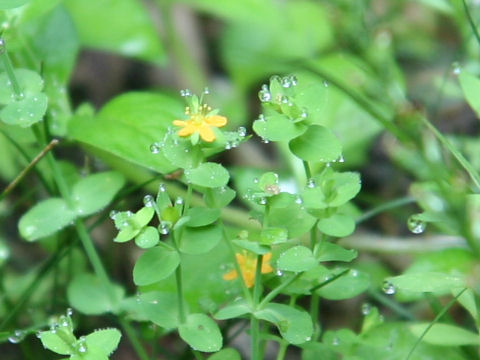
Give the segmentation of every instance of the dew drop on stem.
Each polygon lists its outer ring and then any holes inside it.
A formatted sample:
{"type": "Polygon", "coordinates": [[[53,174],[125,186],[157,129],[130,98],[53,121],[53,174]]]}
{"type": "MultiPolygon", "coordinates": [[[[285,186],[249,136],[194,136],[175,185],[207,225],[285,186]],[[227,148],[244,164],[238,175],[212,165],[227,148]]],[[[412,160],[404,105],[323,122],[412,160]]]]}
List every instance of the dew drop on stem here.
{"type": "Polygon", "coordinates": [[[153,207],[154,205],[154,200],[153,196],[149,195],[145,195],[143,199],[143,204],[144,202],[145,207],[153,207]]]}
{"type": "Polygon", "coordinates": [[[388,295],[392,295],[396,293],[396,290],[393,284],[388,281],[385,281],[383,284],[382,289],[384,293],[388,295]]]}
{"type": "Polygon", "coordinates": [[[415,234],[420,234],[424,232],[426,228],[426,222],[420,219],[419,214],[414,214],[409,217],[407,221],[407,226],[410,231],[415,234]]]}

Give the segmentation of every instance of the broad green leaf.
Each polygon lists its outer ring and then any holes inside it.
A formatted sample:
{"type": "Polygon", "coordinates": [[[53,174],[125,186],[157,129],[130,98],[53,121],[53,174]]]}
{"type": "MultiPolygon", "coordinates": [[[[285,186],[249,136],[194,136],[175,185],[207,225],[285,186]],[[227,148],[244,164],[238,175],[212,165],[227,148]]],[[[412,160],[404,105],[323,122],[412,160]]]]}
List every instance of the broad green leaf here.
{"type": "Polygon", "coordinates": [[[207,206],[213,208],[221,208],[225,207],[235,198],[236,192],[228,186],[217,188],[209,188],[205,190],[203,198],[207,206]]]}
{"type": "Polygon", "coordinates": [[[276,325],[281,334],[284,339],[293,344],[301,344],[310,340],[313,332],[313,327],[312,320],[309,314],[306,312],[284,304],[269,303],[262,309],[255,312],[254,316],[260,319],[268,321],[276,325]]]}
{"type": "Polygon", "coordinates": [[[262,245],[255,241],[243,240],[232,240],[232,243],[241,248],[249,251],[255,254],[259,255],[263,255],[271,251],[269,246],[262,245]]]}
{"type": "Polygon", "coordinates": [[[309,270],[317,266],[318,262],[313,255],[312,251],[308,248],[304,246],[295,246],[281,253],[277,261],[276,266],[279,270],[297,272],[301,272],[309,270]]]}
{"type": "Polygon", "coordinates": [[[257,120],[253,123],[253,129],[258,136],[267,140],[272,141],[288,141],[297,136],[301,134],[305,131],[305,126],[302,124],[296,124],[290,119],[286,116],[282,114],[276,114],[265,117],[265,119],[257,120]]]}
{"type": "Polygon", "coordinates": [[[322,241],[319,245],[318,251],[316,256],[318,260],[322,262],[329,261],[342,261],[349,262],[356,258],[358,254],[357,250],[351,249],[346,249],[337,244],[326,241],[322,241]]]}
{"type": "Polygon", "coordinates": [[[301,345],[302,353],[301,360],[316,360],[320,359],[325,360],[337,360],[338,358],[336,353],[327,345],[322,343],[316,342],[309,342],[301,345]]]}
{"type": "Polygon", "coordinates": [[[62,337],[57,333],[53,331],[44,331],[39,333],[38,337],[39,337],[44,347],[58,354],[69,355],[73,353],[73,343],[67,343],[64,339],[64,337],[62,337]]]}
{"type": "Polygon", "coordinates": [[[190,227],[199,227],[209,225],[215,222],[219,218],[220,214],[220,210],[216,208],[209,208],[193,207],[188,210],[186,214],[188,216],[190,216],[190,220],[186,224],[190,227]]]}
{"type": "MultiPolygon", "coordinates": [[[[480,336],[477,334],[454,325],[437,323],[431,327],[421,341],[441,346],[449,346],[480,345],[480,336]]],[[[410,330],[415,336],[420,337],[430,324],[428,323],[420,323],[409,326],[410,330]]]]}
{"type": "Polygon", "coordinates": [[[225,186],[228,182],[230,177],[228,171],[224,167],[219,164],[215,163],[207,162],[208,163],[203,163],[196,168],[190,169],[185,170],[185,176],[187,181],[193,184],[209,188],[216,188],[225,186]]]}
{"type": "Polygon", "coordinates": [[[224,307],[217,312],[214,316],[215,319],[222,320],[236,318],[251,312],[251,308],[245,300],[238,300],[224,307]]]}
{"type": "Polygon", "coordinates": [[[346,274],[327,284],[315,292],[320,295],[320,296],[330,300],[340,300],[352,298],[360,294],[368,289],[370,285],[370,277],[365,273],[358,270],[350,270],[346,274]]]}
{"type": "MultiPolygon", "coordinates": [[[[31,70],[25,69],[15,69],[14,72],[21,91],[24,97],[33,97],[41,92],[45,83],[39,74],[31,70]]],[[[0,74],[0,104],[5,105],[22,99],[17,99],[15,91],[12,83],[6,73],[5,71],[0,74]]]]}
{"type": "MultiPolygon", "coordinates": [[[[477,303],[476,305],[475,295],[472,289],[466,289],[463,294],[459,297],[458,296],[457,300],[470,314],[475,321],[479,318],[478,314],[477,303]]],[[[453,296],[457,296],[463,289],[452,289],[452,294],[453,296]]]]}
{"type": "Polygon", "coordinates": [[[167,136],[163,141],[152,144],[151,151],[156,154],[157,148],[169,162],[172,165],[176,168],[191,169],[194,165],[193,147],[190,139],[184,139],[177,137],[179,136],[167,136]]]}
{"type": "Polygon", "coordinates": [[[186,227],[180,230],[182,234],[179,246],[180,252],[188,254],[200,254],[205,253],[209,251],[216,246],[223,236],[222,229],[219,225],[206,225],[208,226],[196,227],[186,227]]]}
{"type": "Polygon", "coordinates": [[[261,230],[260,237],[260,245],[270,245],[282,243],[287,241],[288,239],[288,233],[286,229],[282,228],[272,227],[267,227],[269,228],[264,228],[261,230]]]}
{"type": "Polygon", "coordinates": [[[319,221],[317,225],[318,229],[325,234],[331,236],[340,237],[344,237],[352,234],[355,229],[355,222],[351,216],[337,213],[327,218],[324,218],[319,221]]]}
{"type": "Polygon", "coordinates": [[[188,315],[185,323],[179,325],[178,329],[180,337],[189,345],[196,350],[204,352],[215,352],[221,350],[223,339],[217,323],[205,314],[196,313],[188,315]]]}
{"type": "Polygon", "coordinates": [[[107,356],[114,352],[117,347],[120,341],[122,335],[120,331],[114,328],[105,329],[97,330],[91,333],[85,337],[85,339],[88,351],[89,351],[93,348],[100,350],[107,356]]]}
{"type": "Polygon", "coordinates": [[[22,237],[29,241],[33,241],[54,234],[54,233],[72,223],[76,216],[74,212],[69,209],[65,201],[59,198],[50,198],[39,203],[27,211],[21,218],[18,225],[19,230],[22,237]]]}
{"type": "Polygon", "coordinates": [[[293,154],[305,161],[320,162],[329,162],[338,160],[342,153],[342,147],[339,141],[333,133],[332,131],[325,127],[318,125],[313,125],[308,128],[306,132],[290,141],[289,143],[289,147],[293,154]]]}
{"type": "Polygon", "coordinates": [[[430,292],[449,293],[451,289],[466,287],[465,279],[461,276],[456,276],[438,272],[420,272],[418,273],[411,273],[389,278],[387,279],[396,289],[414,292],[430,292]]]}
{"type": "Polygon", "coordinates": [[[0,112],[0,117],[3,122],[10,125],[17,125],[23,127],[28,127],[37,122],[41,121],[47,110],[48,100],[46,95],[42,93],[38,93],[33,95],[26,95],[20,100],[7,104],[0,112]]]}
{"type": "Polygon", "coordinates": [[[158,244],[160,236],[158,231],[155,227],[149,226],[148,226],[142,230],[135,239],[135,241],[136,245],[142,248],[146,249],[151,248],[158,244]]]}
{"type": "Polygon", "coordinates": [[[466,99],[471,108],[473,109],[477,116],[477,118],[480,118],[480,100],[478,96],[480,89],[480,81],[477,77],[470,73],[466,71],[462,70],[458,77],[460,84],[466,99]]]}
{"type": "Polygon", "coordinates": [[[0,10],[6,10],[16,8],[24,5],[28,3],[31,0],[0,0],[0,10]]]}
{"type": "Polygon", "coordinates": [[[83,273],[73,279],[69,284],[67,290],[67,295],[69,304],[80,312],[87,315],[97,315],[111,312],[116,313],[119,304],[124,295],[124,289],[117,285],[113,285],[113,291],[111,291],[116,298],[110,299],[110,292],[104,286],[103,282],[94,275],[83,273]]]}
{"type": "Polygon", "coordinates": [[[164,58],[164,53],[157,33],[147,10],[143,3],[133,0],[101,0],[97,1],[67,0],[65,4],[75,22],[82,45],[102,50],[111,51],[127,56],[131,56],[158,63],[163,62],[164,58]]]}
{"type": "Polygon", "coordinates": [[[150,145],[163,139],[167,129],[183,112],[183,107],[179,100],[169,96],[156,93],[145,93],[133,92],[118,96],[105,105],[95,117],[76,116],[69,122],[68,135],[77,141],[112,154],[131,162],[162,173],[172,172],[176,168],[160,153],[151,154],[150,145]],[[106,136],[114,132],[115,136],[106,136]]]}
{"type": "Polygon", "coordinates": [[[135,265],[133,271],[133,275],[134,283],[138,286],[149,285],[157,282],[167,277],[174,272],[180,262],[180,257],[177,251],[173,248],[161,242],[158,246],[150,249],[140,256],[135,265]]]}
{"type": "Polygon", "coordinates": [[[225,348],[220,351],[214,354],[207,359],[210,360],[241,360],[241,356],[238,352],[238,351],[232,348],[225,348]]]}
{"type": "Polygon", "coordinates": [[[107,172],[99,173],[85,177],[75,184],[72,190],[72,198],[74,202],[74,209],[79,216],[86,216],[94,213],[106,207],[111,202],[118,191],[123,187],[125,180],[121,173],[111,171],[107,172]]]}
{"type": "Polygon", "coordinates": [[[178,326],[178,308],[177,297],[175,293],[171,293],[156,291],[151,291],[142,293],[135,297],[134,301],[135,303],[135,307],[140,309],[140,312],[144,315],[145,319],[152,322],[157,325],[167,329],[172,329],[178,326]]]}

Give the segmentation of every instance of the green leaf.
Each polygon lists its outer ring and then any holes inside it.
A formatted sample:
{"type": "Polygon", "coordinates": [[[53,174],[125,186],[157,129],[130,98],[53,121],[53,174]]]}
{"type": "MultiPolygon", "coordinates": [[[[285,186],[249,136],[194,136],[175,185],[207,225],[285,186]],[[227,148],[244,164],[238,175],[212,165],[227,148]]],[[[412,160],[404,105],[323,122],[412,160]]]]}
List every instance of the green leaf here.
{"type": "Polygon", "coordinates": [[[159,240],[159,235],[158,231],[155,227],[149,226],[148,226],[142,230],[135,239],[135,241],[136,245],[142,248],[146,249],[151,248],[158,244],[159,240]]]}
{"type": "Polygon", "coordinates": [[[179,230],[183,232],[182,233],[181,242],[179,246],[180,251],[187,254],[201,254],[205,253],[209,251],[216,246],[223,236],[222,229],[219,225],[206,225],[208,226],[198,227],[193,228],[191,227],[186,227],[179,230]]]}
{"type": "Polygon", "coordinates": [[[95,117],[79,116],[74,116],[69,123],[68,133],[70,137],[85,144],[112,154],[126,160],[158,172],[165,173],[171,172],[176,169],[161,153],[151,154],[150,145],[162,139],[173,120],[179,117],[183,112],[183,107],[178,99],[157,93],[145,93],[133,92],[121,95],[108,102],[95,117]],[[106,136],[114,132],[115,136],[106,136]]]}
{"type": "Polygon", "coordinates": [[[80,312],[87,315],[97,315],[110,312],[115,313],[117,310],[119,304],[124,295],[124,289],[117,285],[113,286],[114,299],[110,299],[110,292],[104,286],[103,282],[93,274],[82,273],[74,278],[69,284],[67,290],[67,295],[69,304],[80,312]]]}
{"type": "Polygon", "coordinates": [[[477,77],[470,73],[466,71],[462,70],[458,77],[460,84],[466,99],[471,108],[476,112],[477,118],[480,118],[480,100],[478,96],[480,89],[480,81],[477,77]]]}
{"type": "Polygon", "coordinates": [[[238,351],[232,348],[225,348],[220,351],[214,354],[207,359],[210,360],[241,360],[241,356],[238,352],[238,351]]]}
{"type": "Polygon", "coordinates": [[[293,154],[305,161],[320,162],[329,162],[338,160],[342,153],[342,147],[339,141],[333,133],[332,131],[325,127],[318,125],[313,125],[308,128],[306,132],[290,141],[289,143],[289,147],[293,154]]]}
{"type": "Polygon", "coordinates": [[[280,254],[276,264],[279,270],[297,272],[301,272],[309,270],[317,266],[318,262],[313,255],[312,251],[308,248],[304,246],[295,246],[280,254]]]}
{"type": "Polygon", "coordinates": [[[164,61],[164,52],[161,46],[157,33],[147,10],[142,4],[134,0],[104,0],[100,1],[66,0],[65,4],[74,20],[81,41],[84,46],[100,49],[159,63],[164,61]]]}
{"type": "Polygon", "coordinates": [[[76,217],[75,213],[69,209],[65,201],[59,198],[52,198],[43,201],[37,204],[25,213],[21,218],[18,225],[19,230],[22,237],[29,241],[34,241],[47,236],[51,235],[70,224],[76,217]]]}
{"type": "Polygon", "coordinates": [[[16,8],[24,5],[28,3],[31,0],[0,0],[0,10],[6,10],[16,8]]]}
{"type": "Polygon", "coordinates": [[[216,188],[211,189],[209,187],[204,193],[203,199],[208,207],[215,208],[221,208],[225,207],[235,198],[236,192],[228,186],[216,188]]]}
{"type": "Polygon", "coordinates": [[[351,216],[346,215],[337,213],[328,218],[324,218],[319,221],[317,225],[318,229],[325,234],[331,236],[340,237],[344,237],[352,234],[355,229],[355,222],[351,216]]]}
{"type": "Polygon", "coordinates": [[[0,112],[0,117],[3,122],[10,125],[17,125],[23,127],[28,127],[37,122],[41,121],[46,112],[48,103],[48,99],[46,95],[42,93],[40,93],[33,95],[26,95],[23,99],[7,104],[0,112]]]}
{"type": "MultiPolygon", "coordinates": [[[[16,78],[24,97],[32,97],[38,95],[42,90],[44,86],[44,82],[40,75],[33,71],[26,69],[15,69],[14,72],[16,78]]],[[[18,101],[17,97],[12,84],[6,72],[2,72],[0,75],[0,104],[5,105],[18,101]]]]}
{"type": "Polygon", "coordinates": [[[327,284],[315,292],[325,298],[331,300],[340,300],[352,298],[360,294],[368,289],[370,285],[370,277],[366,273],[356,270],[350,270],[346,274],[327,284]]]}
{"type": "Polygon", "coordinates": [[[134,283],[138,286],[149,285],[157,282],[167,277],[174,272],[180,262],[180,257],[177,251],[173,248],[161,242],[159,246],[150,249],[140,256],[134,267],[133,272],[134,283]]]}
{"type": "Polygon", "coordinates": [[[216,188],[225,186],[228,182],[230,177],[228,171],[224,167],[219,164],[215,163],[207,162],[208,163],[203,163],[196,168],[190,169],[185,170],[185,176],[187,181],[193,184],[209,188],[216,188]]]}
{"type": "Polygon", "coordinates": [[[355,249],[346,249],[337,244],[326,241],[322,241],[319,245],[317,256],[318,261],[322,262],[331,261],[340,261],[349,262],[353,260],[357,257],[358,253],[355,249]]]}
{"type": "MultiPolygon", "coordinates": [[[[472,289],[466,289],[463,294],[458,297],[457,300],[470,314],[474,320],[478,320],[478,311],[475,298],[475,295],[472,289]]],[[[459,292],[465,290],[463,289],[452,289],[452,294],[453,296],[457,296],[459,292]]]]}
{"type": "Polygon", "coordinates": [[[269,227],[267,228],[262,228],[260,235],[260,244],[263,245],[270,245],[282,243],[287,241],[288,239],[288,235],[287,230],[283,228],[269,227]]]}
{"type": "Polygon", "coordinates": [[[156,291],[148,291],[150,292],[142,293],[134,298],[135,306],[140,309],[146,320],[150,321],[157,325],[167,329],[172,329],[178,327],[178,306],[176,294],[156,291]]]}
{"type": "Polygon", "coordinates": [[[238,300],[230,304],[229,304],[218,311],[214,316],[215,319],[222,320],[236,318],[251,312],[251,308],[245,300],[238,300]]]}
{"type": "Polygon", "coordinates": [[[209,225],[215,222],[219,218],[220,214],[220,209],[216,208],[209,208],[193,207],[187,211],[186,215],[190,217],[186,225],[190,227],[199,227],[209,225]]]}
{"type": "Polygon", "coordinates": [[[310,340],[313,332],[313,326],[311,316],[306,312],[283,304],[269,303],[265,308],[257,311],[253,314],[256,318],[268,321],[276,325],[281,334],[284,339],[293,344],[301,344],[310,340]]]}
{"type": "Polygon", "coordinates": [[[72,198],[74,202],[74,209],[79,216],[86,216],[95,213],[104,208],[112,201],[115,195],[123,186],[125,182],[123,175],[117,172],[110,171],[108,172],[99,173],[85,177],[75,184],[72,191],[72,198]]]}
{"type": "Polygon", "coordinates": [[[451,289],[465,287],[465,280],[463,277],[436,272],[422,272],[418,273],[406,274],[394,277],[387,278],[388,281],[397,289],[414,292],[432,292],[449,293],[451,289]]]}
{"type": "Polygon", "coordinates": [[[302,351],[302,355],[301,360],[316,360],[320,359],[325,360],[337,360],[338,358],[336,353],[327,345],[322,343],[316,342],[309,342],[301,345],[302,351]]]}
{"type": "MultiPolygon", "coordinates": [[[[422,340],[424,342],[441,346],[455,346],[474,345],[478,346],[480,343],[480,339],[479,335],[459,327],[453,325],[436,323],[430,328],[422,340]]],[[[420,337],[430,324],[428,323],[420,323],[409,326],[409,329],[415,336],[420,337]]]]}
{"type": "Polygon", "coordinates": [[[222,346],[223,340],[222,336],[217,324],[211,318],[204,314],[199,313],[189,314],[185,323],[179,325],[178,331],[180,336],[186,343],[192,347],[192,349],[204,352],[215,352],[220,350],[222,346]]]}
{"type": "Polygon", "coordinates": [[[43,331],[38,334],[43,346],[48,349],[58,354],[69,355],[73,353],[73,343],[67,343],[60,335],[53,331],[43,331]]]}
{"type": "Polygon", "coordinates": [[[106,355],[108,356],[115,351],[120,341],[122,335],[120,331],[114,328],[105,329],[97,330],[91,333],[85,337],[85,339],[88,351],[91,351],[92,348],[102,351],[106,355]]]}
{"type": "Polygon", "coordinates": [[[272,141],[288,141],[297,136],[301,134],[305,131],[305,126],[302,124],[295,124],[291,119],[286,116],[282,114],[276,114],[267,116],[263,119],[257,120],[253,123],[253,129],[258,136],[267,140],[272,141]]]}

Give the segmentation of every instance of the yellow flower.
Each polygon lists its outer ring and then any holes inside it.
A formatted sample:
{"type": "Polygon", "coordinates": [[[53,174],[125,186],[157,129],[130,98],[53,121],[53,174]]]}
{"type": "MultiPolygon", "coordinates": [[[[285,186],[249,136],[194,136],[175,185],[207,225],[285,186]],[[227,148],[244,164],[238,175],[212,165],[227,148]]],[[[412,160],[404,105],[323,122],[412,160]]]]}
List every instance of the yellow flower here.
{"type": "MultiPolygon", "coordinates": [[[[252,255],[246,254],[248,252],[244,251],[236,254],[237,261],[240,267],[244,281],[248,288],[252,287],[255,282],[255,275],[257,263],[257,257],[252,255]]],[[[273,269],[269,262],[272,256],[272,253],[268,253],[263,256],[261,272],[263,274],[273,272],[273,269]]],[[[223,280],[233,280],[237,278],[238,274],[236,270],[233,270],[223,275],[223,280]]]]}
{"type": "Polygon", "coordinates": [[[209,115],[211,108],[204,104],[197,113],[190,114],[190,110],[187,106],[185,113],[191,117],[187,120],[174,120],[173,125],[182,127],[177,134],[182,137],[187,137],[197,132],[203,140],[207,142],[213,142],[216,138],[215,134],[211,127],[224,127],[227,123],[227,118],[219,115],[209,115]]]}

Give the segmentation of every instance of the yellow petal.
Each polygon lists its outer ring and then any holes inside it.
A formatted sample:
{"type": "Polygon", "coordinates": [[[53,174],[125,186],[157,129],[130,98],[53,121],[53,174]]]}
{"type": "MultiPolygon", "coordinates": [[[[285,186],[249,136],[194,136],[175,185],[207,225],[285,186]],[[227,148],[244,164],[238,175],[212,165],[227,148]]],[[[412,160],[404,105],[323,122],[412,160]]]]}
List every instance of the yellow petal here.
{"type": "Polygon", "coordinates": [[[183,137],[188,136],[194,133],[196,130],[195,126],[193,126],[190,124],[186,124],[178,133],[178,135],[183,137]]]}
{"type": "Polygon", "coordinates": [[[218,127],[222,127],[226,125],[227,123],[227,118],[223,116],[216,115],[212,115],[205,118],[205,122],[212,126],[218,127]]]}
{"type": "Polygon", "coordinates": [[[233,280],[237,278],[238,276],[237,271],[235,270],[233,270],[223,275],[223,279],[226,280],[233,280]]]}
{"type": "Polygon", "coordinates": [[[202,126],[200,126],[198,130],[202,139],[207,142],[213,142],[216,138],[216,137],[213,131],[210,126],[202,124],[202,126]]]}
{"type": "Polygon", "coordinates": [[[179,120],[174,120],[173,123],[173,125],[178,126],[182,126],[182,127],[187,125],[187,121],[179,120]]]}
{"type": "Polygon", "coordinates": [[[253,271],[247,270],[245,271],[243,271],[243,276],[245,283],[248,288],[251,288],[254,284],[255,278],[255,274],[253,271]]]}
{"type": "Polygon", "coordinates": [[[262,264],[262,266],[261,273],[264,274],[268,273],[273,272],[273,267],[268,263],[264,263],[266,264],[262,264]]]}

